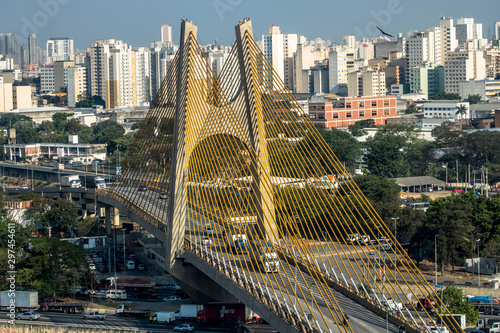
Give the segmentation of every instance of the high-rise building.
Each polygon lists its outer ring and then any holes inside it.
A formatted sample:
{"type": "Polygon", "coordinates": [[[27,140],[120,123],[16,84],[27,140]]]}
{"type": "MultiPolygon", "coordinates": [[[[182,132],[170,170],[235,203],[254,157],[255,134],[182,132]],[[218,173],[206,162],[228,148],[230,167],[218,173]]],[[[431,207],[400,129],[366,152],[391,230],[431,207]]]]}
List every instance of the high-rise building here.
{"type": "Polygon", "coordinates": [[[0,33],[0,55],[4,55],[6,58],[13,59],[14,65],[17,65],[20,69],[24,64],[24,49],[19,42],[15,37],[14,33],[0,33]]]}
{"type": "Polygon", "coordinates": [[[309,93],[313,94],[320,93],[329,93],[329,73],[328,62],[329,61],[325,60],[319,63],[315,66],[310,69],[311,73],[310,78],[310,89],[309,93]]]}
{"type": "Polygon", "coordinates": [[[354,62],[355,58],[354,51],[353,49],[342,49],[344,50],[332,51],[329,54],[329,82],[330,92],[342,96],[347,96],[348,92],[347,83],[347,74],[350,72],[355,70],[354,62]]]}
{"type": "Polygon", "coordinates": [[[493,35],[494,39],[499,40],[500,40],[500,22],[496,22],[494,25],[494,30],[493,35]]]}
{"type": "Polygon", "coordinates": [[[38,63],[38,59],[37,38],[36,34],[30,34],[28,40],[28,45],[29,59],[28,63],[31,64],[36,64],[38,63]]]}
{"type": "Polygon", "coordinates": [[[458,43],[456,37],[456,29],[453,23],[453,19],[450,18],[440,17],[440,43],[441,65],[444,65],[445,60],[448,52],[454,52],[457,47],[458,43]]]}
{"type": "Polygon", "coordinates": [[[428,99],[438,93],[445,92],[445,72],[443,66],[436,65],[435,63],[426,62],[420,66],[414,67],[410,69],[410,93],[416,93],[425,94],[428,99]]]}
{"type": "Polygon", "coordinates": [[[274,69],[282,80],[284,80],[284,42],[283,35],[280,31],[279,26],[271,26],[269,30],[269,35],[262,35],[262,42],[263,52],[265,56],[271,64],[274,69]]]}
{"type": "Polygon", "coordinates": [[[159,43],[159,45],[152,45],[150,49],[151,75],[150,86],[152,101],[155,97],[160,88],[162,82],[175,56],[177,48],[170,44],[165,44],[159,43]]]}
{"type": "Polygon", "coordinates": [[[46,93],[55,91],[54,86],[54,65],[47,65],[45,66],[40,68],[40,93],[46,93]]]}
{"type": "Polygon", "coordinates": [[[173,44],[172,31],[172,26],[169,24],[165,25],[162,25],[161,28],[161,42],[165,44],[173,44]]]}
{"type": "Polygon", "coordinates": [[[460,88],[459,83],[473,79],[483,80],[486,74],[485,67],[485,61],[483,51],[478,51],[461,50],[454,52],[449,52],[447,55],[447,59],[445,62],[445,93],[459,93],[460,88]]]}
{"type": "Polygon", "coordinates": [[[358,71],[349,72],[347,76],[348,76],[348,96],[352,97],[371,96],[386,96],[386,89],[385,72],[368,68],[363,68],[358,71]]]}
{"type": "Polygon", "coordinates": [[[500,50],[496,49],[492,49],[485,51],[486,78],[487,77],[492,78],[495,78],[500,77],[500,50]]]}
{"type": "Polygon", "coordinates": [[[89,67],[90,73],[90,91],[92,96],[97,95],[105,100],[107,108],[145,106],[149,105],[150,99],[150,59],[148,48],[133,48],[118,40],[110,39],[108,40],[99,40],[91,46],[89,67]]]}
{"type": "Polygon", "coordinates": [[[348,48],[350,48],[354,49],[356,46],[356,37],[353,35],[345,35],[344,37],[343,35],[344,43],[348,48]]]}
{"type": "Polygon", "coordinates": [[[52,58],[53,60],[49,62],[51,63],[55,60],[71,60],[71,56],[73,55],[74,51],[74,40],[67,38],[52,38],[46,42],[46,47],[47,57],[48,59],[52,58]]]}
{"type": "Polygon", "coordinates": [[[8,82],[10,83],[5,82],[4,77],[0,77],[0,112],[9,111],[11,110],[13,106],[12,93],[12,83],[8,82]]]}
{"type": "Polygon", "coordinates": [[[65,68],[65,76],[67,79],[67,87],[66,85],[67,95],[68,107],[75,107],[76,103],[87,98],[86,69],[83,65],[74,65],[69,67],[65,68]]]}
{"type": "Polygon", "coordinates": [[[306,45],[305,39],[303,42],[298,44],[296,53],[294,55],[294,62],[293,91],[296,93],[310,93],[310,82],[309,78],[311,74],[311,67],[315,66],[315,62],[316,63],[323,60],[328,57],[327,52],[323,49],[318,49],[314,48],[310,45],[306,45]]]}

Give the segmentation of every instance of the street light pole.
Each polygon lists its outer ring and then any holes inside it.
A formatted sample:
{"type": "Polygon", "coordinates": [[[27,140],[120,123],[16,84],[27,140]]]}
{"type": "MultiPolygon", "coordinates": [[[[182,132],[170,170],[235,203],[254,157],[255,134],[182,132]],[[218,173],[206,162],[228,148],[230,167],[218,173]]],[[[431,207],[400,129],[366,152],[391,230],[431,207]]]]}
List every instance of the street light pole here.
{"type": "Polygon", "coordinates": [[[127,265],[126,264],[126,256],[125,239],[125,228],[122,228],[124,229],[120,229],[122,230],[123,244],[124,262],[124,273],[126,274],[127,265]]]}
{"type": "Polygon", "coordinates": [[[397,240],[397,227],[396,223],[398,219],[399,221],[399,217],[394,217],[390,218],[394,221],[394,235],[396,242],[397,240]]]}
{"type": "Polygon", "coordinates": [[[480,278],[480,264],[479,247],[479,243],[481,239],[478,239],[477,242],[478,261],[478,285],[479,289],[481,287],[480,278]]]}
{"type": "Polygon", "coordinates": [[[437,237],[439,237],[439,234],[436,234],[435,237],[435,283],[436,287],[438,285],[437,278],[437,237]]]}

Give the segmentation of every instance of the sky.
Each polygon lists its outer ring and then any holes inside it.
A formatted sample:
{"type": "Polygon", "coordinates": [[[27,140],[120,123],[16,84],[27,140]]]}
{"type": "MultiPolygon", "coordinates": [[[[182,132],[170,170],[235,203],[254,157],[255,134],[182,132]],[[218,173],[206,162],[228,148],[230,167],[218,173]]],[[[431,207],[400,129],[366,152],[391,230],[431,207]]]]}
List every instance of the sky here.
{"type": "Polygon", "coordinates": [[[234,26],[242,19],[249,17],[252,21],[255,39],[260,40],[262,34],[267,34],[270,25],[279,25],[282,33],[294,33],[306,36],[309,41],[318,37],[340,44],[344,35],[355,35],[359,38],[379,36],[376,26],[395,36],[400,32],[405,36],[408,30],[422,30],[429,26],[439,26],[439,16],[456,18],[463,17],[475,17],[475,22],[483,24],[483,38],[489,38],[488,29],[492,30],[495,21],[500,21],[500,0],[349,0],[343,1],[321,0],[120,0],[2,0],[0,4],[0,32],[8,32],[15,33],[18,40],[27,45],[27,36],[31,33],[37,33],[37,46],[44,49],[46,39],[57,37],[67,37],[74,40],[76,48],[85,49],[98,39],[112,38],[121,40],[135,47],[144,46],[149,47],[149,43],[160,40],[160,28],[162,24],[171,24],[173,28],[174,43],[178,43],[181,19],[188,19],[198,26],[198,40],[202,45],[209,44],[216,38],[219,44],[230,45],[234,42],[234,26]]]}

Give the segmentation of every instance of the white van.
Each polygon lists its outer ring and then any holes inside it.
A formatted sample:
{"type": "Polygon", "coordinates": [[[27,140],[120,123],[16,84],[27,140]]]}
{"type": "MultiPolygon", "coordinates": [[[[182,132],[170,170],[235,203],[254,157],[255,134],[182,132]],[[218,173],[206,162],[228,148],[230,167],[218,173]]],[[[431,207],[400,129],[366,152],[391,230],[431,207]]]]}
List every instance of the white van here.
{"type": "Polygon", "coordinates": [[[149,322],[152,323],[167,324],[172,322],[176,320],[175,313],[173,312],[167,312],[161,311],[163,312],[156,312],[149,318],[149,322]]]}
{"type": "Polygon", "coordinates": [[[135,262],[132,260],[128,260],[127,263],[126,267],[128,270],[132,270],[135,269],[135,262]]]}
{"type": "Polygon", "coordinates": [[[125,290],[123,290],[119,289],[115,291],[113,288],[112,290],[108,290],[107,289],[105,298],[108,299],[121,299],[123,300],[127,298],[127,294],[125,290]]]}

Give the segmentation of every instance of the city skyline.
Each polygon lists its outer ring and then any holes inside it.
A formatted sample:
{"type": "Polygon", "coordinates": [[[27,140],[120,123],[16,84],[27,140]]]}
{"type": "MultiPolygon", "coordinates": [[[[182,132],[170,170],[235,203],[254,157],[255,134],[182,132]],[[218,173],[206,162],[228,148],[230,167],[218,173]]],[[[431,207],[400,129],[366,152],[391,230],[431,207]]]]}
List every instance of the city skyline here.
{"type": "Polygon", "coordinates": [[[500,19],[495,16],[496,10],[484,10],[485,6],[491,9],[492,1],[476,0],[474,8],[470,8],[470,2],[465,0],[440,2],[401,0],[392,0],[376,3],[365,0],[358,0],[356,4],[338,4],[317,0],[306,3],[295,0],[284,2],[275,2],[231,0],[191,1],[184,3],[167,3],[156,0],[149,1],[150,6],[144,6],[130,0],[99,2],[91,0],[84,3],[70,0],[41,0],[37,1],[11,2],[0,12],[0,32],[10,32],[15,34],[17,39],[27,47],[29,34],[37,34],[38,47],[44,48],[45,41],[51,38],[66,37],[75,40],[75,48],[86,49],[96,40],[112,38],[122,40],[130,45],[148,47],[151,42],[159,41],[161,25],[171,24],[173,29],[173,41],[178,44],[180,23],[181,19],[187,19],[199,26],[199,40],[201,44],[211,44],[215,38],[219,44],[230,45],[234,41],[231,28],[241,19],[248,17],[252,18],[255,38],[260,40],[260,36],[267,33],[270,25],[278,25],[283,33],[294,33],[306,36],[307,40],[319,38],[341,44],[343,35],[355,35],[357,39],[375,37],[381,35],[376,26],[380,27],[394,36],[401,32],[405,37],[408,30],[423,30],[427,27],[439,25],[439,16],[451,17],[455,20],[461,17],[472,17],[484,27],[483,38],[490,38],[494,23],[500,19]],[[28,8],[26,2],[33,3],[28,8]]]}

